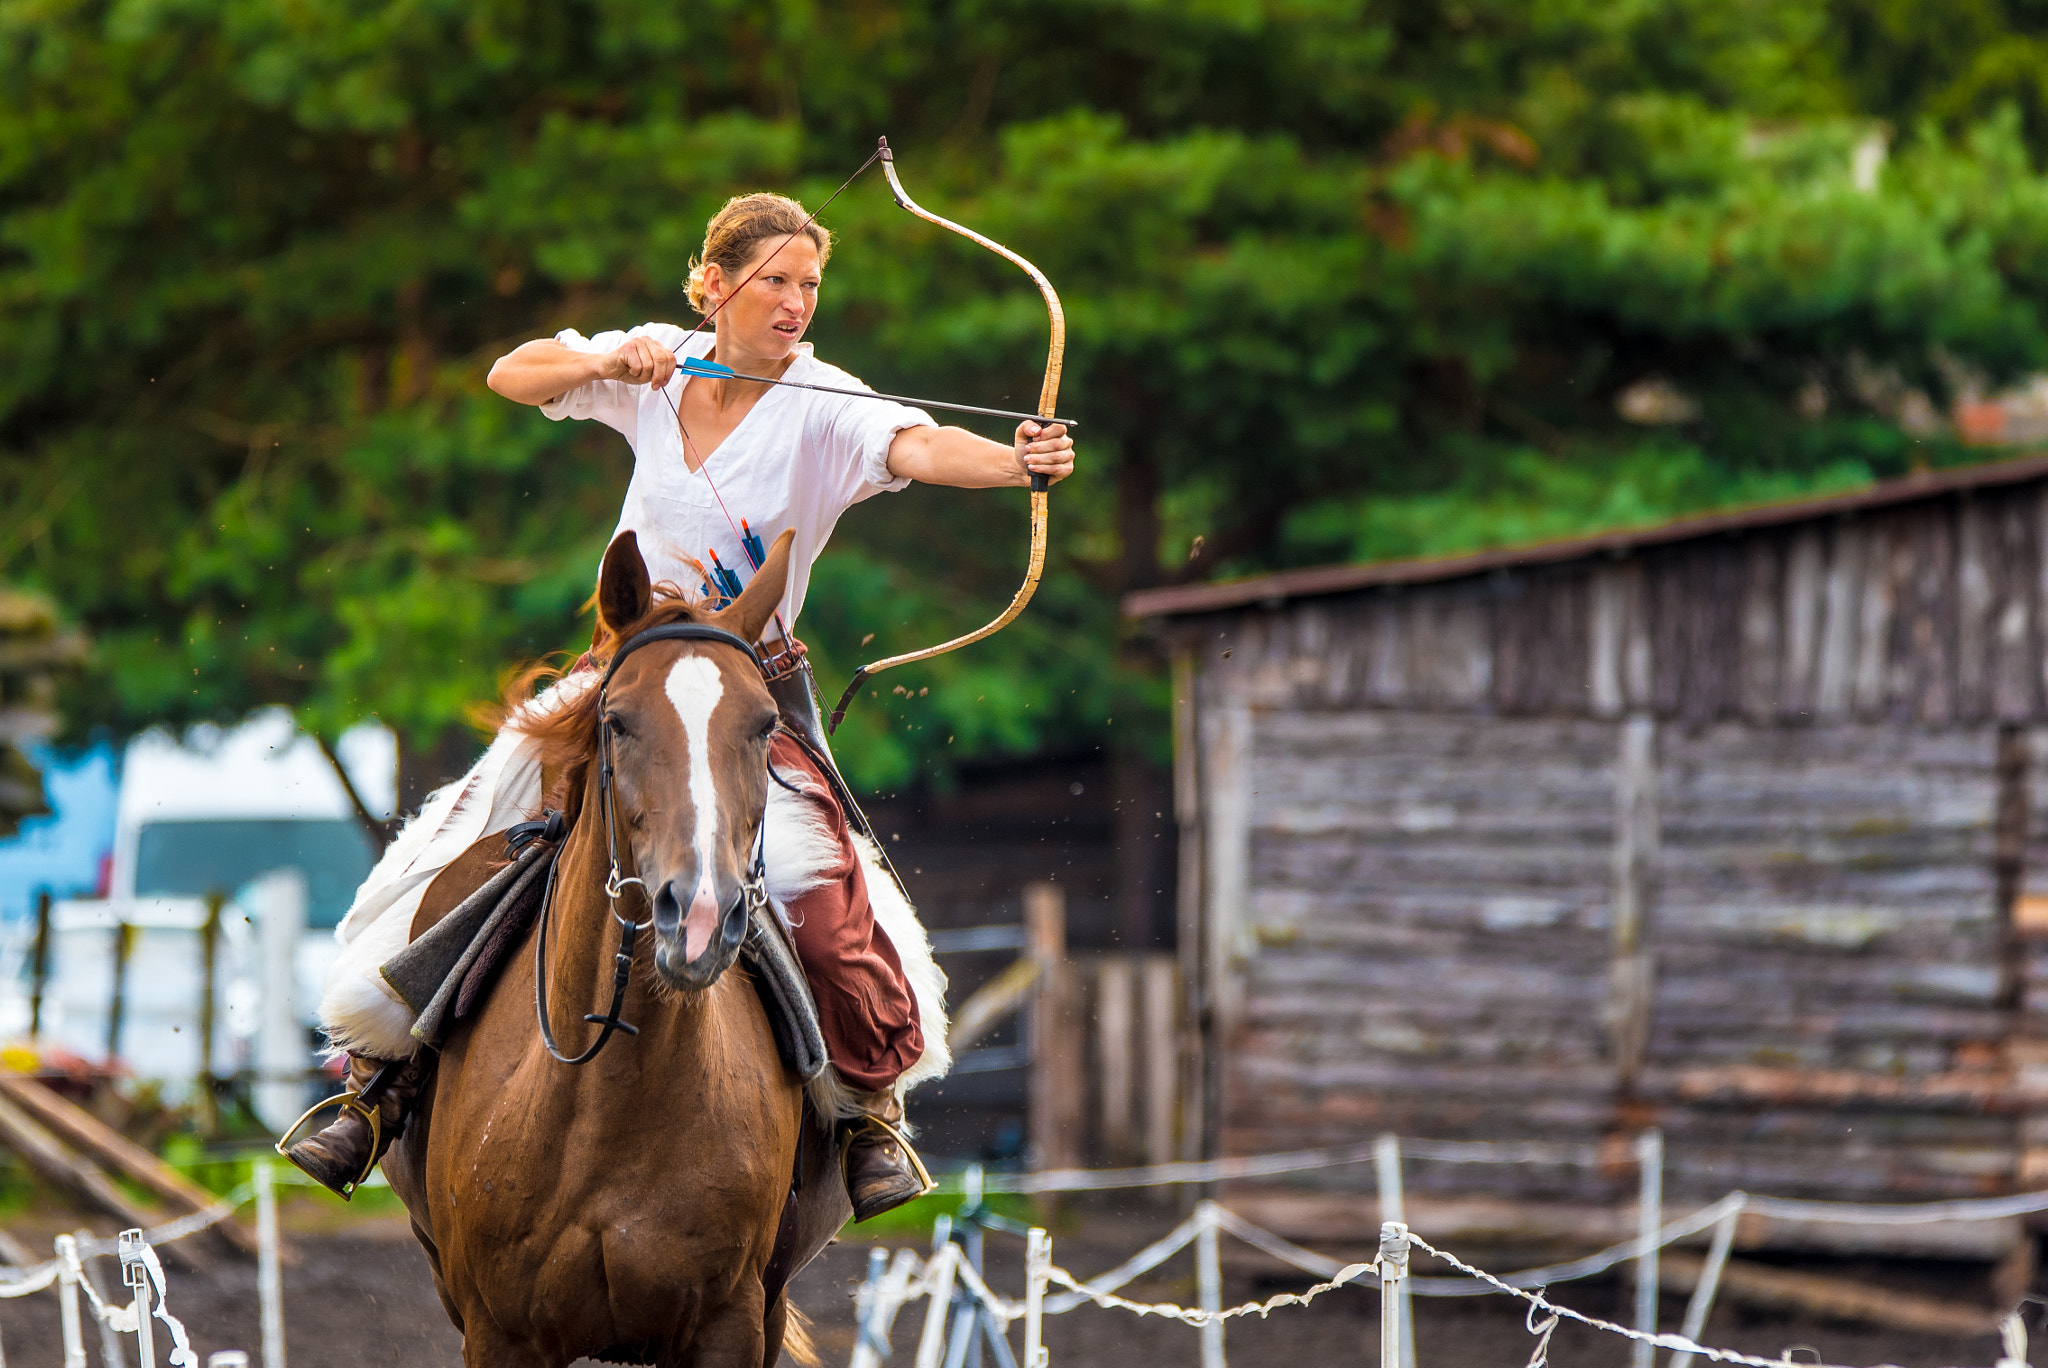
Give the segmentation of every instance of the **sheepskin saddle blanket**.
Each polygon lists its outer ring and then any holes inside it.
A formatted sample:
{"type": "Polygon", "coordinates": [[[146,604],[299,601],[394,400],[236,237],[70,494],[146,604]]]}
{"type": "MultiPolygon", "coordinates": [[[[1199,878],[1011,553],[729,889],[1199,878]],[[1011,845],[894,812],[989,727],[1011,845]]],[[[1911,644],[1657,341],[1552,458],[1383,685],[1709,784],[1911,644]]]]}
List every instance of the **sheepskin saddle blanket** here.
{"type": "MultiPolygon", "coordinates": [[[[481,856],[499,865],[471,893],[425,928],[378,970],[384,982],[417,1015],[410,1034],[422,1044],[438,1050],[455,1025],[473,1015],[539,915],[565,835],[559,813],[481,838],[459,863],[471,865],[481,856]]],[[[822,1073],[828,1061],[817,1009],[787,931],[771,907],[754,908],[740,954],[766,1010],[784,1063],[808,1084],[822,1073]]]]}

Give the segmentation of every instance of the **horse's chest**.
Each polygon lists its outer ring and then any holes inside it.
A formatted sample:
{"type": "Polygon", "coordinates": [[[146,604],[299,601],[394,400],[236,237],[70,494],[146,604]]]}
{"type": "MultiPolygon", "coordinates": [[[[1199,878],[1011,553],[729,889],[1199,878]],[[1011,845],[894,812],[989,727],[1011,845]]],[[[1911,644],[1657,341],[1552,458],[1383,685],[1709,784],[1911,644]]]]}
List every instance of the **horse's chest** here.
{"type": "Polygon", "coordinates": [[[428,1166],[433,1200],[480,1259],[496,1259],[500,1250],[535,1270],[596,1260],[611,1273],[633,1267],[710,1266],[745,1259],[751,1234],[787,1183],[787,1147],[768,1116],[751,1117],[729,1106],[689,1105],[689,1089],[647,1090],[594,1089],[589,1096],[559,1087],[527,1089],[515,1078],[481,1096],[439,1099],[441,1129],[428,1166]]]}

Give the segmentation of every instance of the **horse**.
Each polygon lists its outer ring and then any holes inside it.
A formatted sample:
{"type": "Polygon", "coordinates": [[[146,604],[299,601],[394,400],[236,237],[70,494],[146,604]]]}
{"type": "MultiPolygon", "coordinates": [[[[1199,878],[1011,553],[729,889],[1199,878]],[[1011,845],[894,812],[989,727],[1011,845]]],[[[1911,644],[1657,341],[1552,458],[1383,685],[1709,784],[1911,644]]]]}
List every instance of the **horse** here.
{"type": "MultiPolygon", "coordinates": [[[[603,560],[597,602],[603,635],[616,645],[673,623],[721,629],[737,639],[650,639],[623,656],[605,686],[556,691],[566,699],[526,726],[541,752],[546,791],[568,821],[546,908],[482,1005],[449,1036],[412,1120],[384,1164],[429,1258],[442,1304],[463,1337],[466,1368],[560,1368],[581,1357],[628,1363],[772,1368],[786,1343],[800,1359],[808,1343],[784,1290],[850,1216],[830,1129],[806,1109],[802,1083],[782,1062],[764,1007],[721,926],[738,900],[758,895],[772,736],[778,713],[750,652],[784,593],[791,534],[783,534],[740,597],[717,613],[654,594],[633,534],[615,539],[603,560]],[[536,1004],[566,1050],[588,1049],[607,1017],[629,1024],[583,1067],[567,1067],[535,1022],[536,1004]],[[633,949],[622,997],[614,999],[614,960],[624,923],[641,917],[653,936],[633,949]],[[607,842],[602,753],[609,746],[612,842],[607,842]]],[[[505,852],[501,835],[480,842],[430,887],[421,913],[453,906],[505,852]]]]}

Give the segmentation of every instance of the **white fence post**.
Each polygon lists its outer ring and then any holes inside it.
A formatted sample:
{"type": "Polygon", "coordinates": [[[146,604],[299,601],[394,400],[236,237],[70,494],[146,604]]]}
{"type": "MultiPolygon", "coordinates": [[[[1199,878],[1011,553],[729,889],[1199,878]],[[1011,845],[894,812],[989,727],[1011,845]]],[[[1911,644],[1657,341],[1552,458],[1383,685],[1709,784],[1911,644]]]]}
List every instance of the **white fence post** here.
{"type": "Polygon", "coordinates": [[[1045,1368],[1049,1363],[1049,1352],[1043,1345],[1043,1305],[1051,1264],[1051,1246],[1048,1232],[1044,1228],[1032,1227],[1027,1233],[1024,1348],[1025,1354],[1021,1368],[1045,1368]]]}
{"type": "MultiPolygon", "coordinates": [[[[1198,1205],[1195,1240],[1199,1309],[1214,1312],[1221,1310],[1221,1284],[1219,1238],[1215,1201],[1205,1200],[1198,1205]]],[[[1202,1324],[1199,1330],[1202,1368],[1226,1368],[1224,1324],[1219,1320],[1211,1320],[1202,1324]]]]}
{"type": "MultiPolygon", "coordinates": [[[[1398,1137],[1388,1132],[1377,1137],[1374,1147],[1375,1176],[1382,1221],[1406,1224],[1404,1186],[1398,1137]]],[[[1403,1279],[1393,1293],[1399,1301],[1399,1320],[1402,1335],[1398,1368],[1415,1368],[1412,1296],[1409,1284],[1403,1279]]]]}
{"type": "MultiPolygon", "coordinates": [[[[1700,1276],[1690,1299],[1681,1332],[1689,1341],[1699,1343],[1729,1255],[1742,1212],[1742,1202],[1738,1199],[1716,1226],[1700,1276]]],[[[1688,1368],[1695,1355],[1685,1351],[1673,1351],[1669,1368],[1688,1368]]]]}
{"type": "Polygon", "coordinates": [[[139,1368],[157,1368],[154,1353],[152,1318],[152,1292],[148,1268],[141,1255],[145,1245],[142,1229],[131,1229],[120,1233],[118,1245],[123,1285],[131,1289],[137,1320],[137,1337],[139,1368]]]}
{"type": "MultiPolygon", "coordinates": [[[[257,1080],[252,1097],[257,1114],[272,1130],[281,1130],[301,1113],[306,1103],[306,1075],[310,1062],[309,1036],[298,1003],[296,955],[306,926],[307,888],[305,876],[296,869],[279,869],[263,876],[251,885],[244,897],[255,916],[262,969],[259,1023],[254,1052],[257,1080]]],[[[264,1368],[281,1368],[281,1364],[266,1364],[264,1368]]]]}
{"type": "MultiPolygon", "coordinates": [[[[979,1301],[963,1286],[951,1300],[952,1316],[950,1332],[946,1341],[944,1368],[967,1368],[966,1362],[971,1348],[977,1345],[976,1336],[979,1329],[979,1301]]],[[[964,1257],[959,1262],[967,1263],[964,1257]]]]}
{"type": "Polygon", "coordinates": [[[255,1159],[254,1180],[258,1246],[258,1285],[260,1312],[262,1368],[287,1368],[279,1236],[275,1193],[271,1161],[266,1155],[255,1159]]]}
{"type": "Polygon", "coordinates": [[[1999,1328],[2002,1342],[2003,1352],[1994,1368],[2028,1368],[2027,1339],[2022,1313],[2023,1308],[2002,1318],[1999,1328]]]}
{"type": "Polygon", "coordinates": [[[888,1337],[918,1261],[913,1250],[898,1250],[877,1288],[860,1337],[850,1361],[850,1368],[879,1368],[888,1354],[888,1337]]]}
{"type": "Polygon", "coordinates": [[[1382,1293],[1380,1361],[1382,1368],[1390,1368],[1399,1361],[1405,1342],[1402,1294],[1406,1289],[1410,1246],[1407,1225],[1397,1221],[1382,1222],[1379,1254],[1377,1264],[1382,1293]]]}
{"type": "Polygon", "coordinates": [[[940,1368],[960,1249],[950,1238],[950,1221],[942,1216],[935,1224],[935,1248],[928,1269],[930,1305],[914,1361],[915,1368],[940,1368]]]}
{"type": "Polygon", "coordinates": [[[874,1353],[879,1360],[880,1343],[874,1338],[884,1293],[884,1284],[887,1277],[889,1254],[882,1246],[872,1246],[869,1250],[867,1273],[856,1294],[856,1315],[857,1335],[851,1363],[858,1366],[862,1361],[863,1351],[874,1353]]]}
{"type": "MultiPolygon", "coordinates": [[[[969,1297],[963,1309],[962,1318],[966,1322],[965,1340],[956,1352],[949,1347],[949,1368],[956,1360],[961,1368],[982,1368],[982,1341],[978,1331],[984,1323],[984,1311],[979,1300],[969,1297]]],[[[963,1258],[978,1276],[984,1272],[983,1263],[984,1230],[977,1220],[969,1220],[962,1234],[963,1258]]],[[[979,1163],[967,1165],[963,1180],[963,1206],[978,1217],[983,1201],[984,1171],[979,1163]]],[[[963,1332],[956,1326],[956,1339],[963,1332]]]]}
{"type": "MultiPolygon", "coordinates": [[[[1636,1262],[1634,1329],[1645,1334],[1656,1334],[1659,1287],[1659,1252],[1657,1241],[1662,1224],[1663,1137],[1660,1128],[1647,1128],[1637,1137],[1635,1149],[1640,1173],[1638,1241],[1640,1254],[1636,1262]]],[[[1643,1340],[1632,1341],[1631,1368],[1654,1368],[1655,1347],[1643,1340]]]]}
{"type": "Polygon", "coordinates": [[[57,1236],[54,1243],[56,1254],[60,1264],[58,1282],[60,1305],[60,1320],[63,1348],[63,1368],[87,1368],[79,1306],[79,1285],[82,1275],[75,1237],[66,1234],[57,1236]]]}

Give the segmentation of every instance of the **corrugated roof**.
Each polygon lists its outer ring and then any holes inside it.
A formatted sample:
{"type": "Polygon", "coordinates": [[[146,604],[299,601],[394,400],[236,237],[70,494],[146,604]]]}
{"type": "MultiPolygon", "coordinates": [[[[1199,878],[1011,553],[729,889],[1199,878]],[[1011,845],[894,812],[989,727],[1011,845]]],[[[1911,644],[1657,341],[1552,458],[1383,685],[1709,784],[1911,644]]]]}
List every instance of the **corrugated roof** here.
{"type": "Polygon", "coordinates": [[[1508,568],[1550,564],[1754,529],[1772,527],[1900,505],[1974,489],[2011,485],[2048,477],[2048,455],[1907,476],[1848,493],[1756,506],[1642,527],[1467,554],[1306,568],[1247,578],[1149,589],[1128,594],[1122,603],[1126,616],[1137,618],[1189,615],[1375,587],[1442,582],[1508,568]]]}

